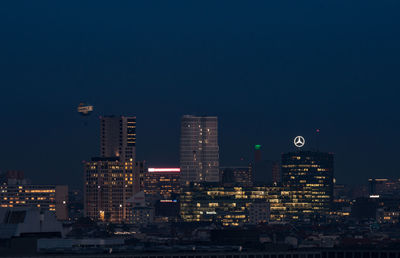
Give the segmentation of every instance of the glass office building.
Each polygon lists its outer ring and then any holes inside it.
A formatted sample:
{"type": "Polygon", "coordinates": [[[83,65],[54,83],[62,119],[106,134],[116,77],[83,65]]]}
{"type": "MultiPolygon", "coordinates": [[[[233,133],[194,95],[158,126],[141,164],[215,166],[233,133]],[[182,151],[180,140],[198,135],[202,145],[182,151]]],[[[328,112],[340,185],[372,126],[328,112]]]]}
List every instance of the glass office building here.
{"type": "Polygon", "coordinates": [[[300,151],[296,152],[291,152],[282,154],[282,171],[283,185],[289,189],[301,189],[309,194],[305,195],[301,202],[310,204],[312,213],[315,215],[319,214],[320,215],[325,214],[330,211],[333,199],[334,173],[334,159],[333,154],[315,151],[300,151]]]}

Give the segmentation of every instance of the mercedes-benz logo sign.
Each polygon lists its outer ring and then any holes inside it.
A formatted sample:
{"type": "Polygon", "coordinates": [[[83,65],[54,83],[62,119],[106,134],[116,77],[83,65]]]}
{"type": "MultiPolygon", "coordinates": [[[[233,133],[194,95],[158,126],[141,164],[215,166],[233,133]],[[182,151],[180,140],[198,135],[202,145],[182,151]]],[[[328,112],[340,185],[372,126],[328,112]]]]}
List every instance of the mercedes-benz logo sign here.
{"type": "Polygon", "coordinates": [[[304,137],[300,136],[296,136],[294,139],[294,145],[299,148],[303,147],[305,143],[305,141],[304,137]]]}

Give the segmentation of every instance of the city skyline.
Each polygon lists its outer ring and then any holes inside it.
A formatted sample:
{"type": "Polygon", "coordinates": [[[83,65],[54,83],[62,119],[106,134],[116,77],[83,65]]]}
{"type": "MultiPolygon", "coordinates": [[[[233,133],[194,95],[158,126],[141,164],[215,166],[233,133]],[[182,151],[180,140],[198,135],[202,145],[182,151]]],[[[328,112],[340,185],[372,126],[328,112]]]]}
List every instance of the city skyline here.
{"type": "Polygon", "coordinates": [[[0,257],[116,257],[149,258],[400,258],[400,176],[397,162],[399,154],[400,108],[400,1],[353,0],[259,1],[2,1],[0,8],[0,197],[0,257]]]}
{"type": "Polygon", "coordinates": [[[167,4],[133,3],[111,5],[98,1],[95,6],[75,3],[65,6],[60,3],[26,3],[22,6],[11,2],[5,3],[0,11],[1,33],[6,40],[0,42],[2,57],[0,61],[1,78],[0,114],[6,122],[2,123],[0,138],[3,147],[0,151],[0,170],[22,170],[37,182],[61,184],[81,185],[81,161],[98,153],[98,115],[136,115],[138,120],[137,160],[146,160],[156,166],[177,166],[179,161],[179,125],[181,116],[186,114],[219,116],[219,140],[221,165],[234,165],[241,158],[251,158],[254,144],[262,144],[265,158],[278,159],[280,154],[290,150],[292,137],[303,134],[311,144],[315,129],[320,129],[320,149],[336,153],[336,175],[339,182],[357,183],[376,176],[397,177],[397,166],[394,162],[398,155],[400,121],[397,116],[400,79],[397,75],[400,57],[400,51],[398,47],[400,22],[397,12],[400,4],[395,2],[356,1],[353,5],[344,0],[331,4],[314,0],[303,3],[268,2],[258,3],[229,3],[229,9],[222,1],[209,8],[195,3],[179,2],[167,4]],[[79,102],[88,102],[95,107],[91,116],[83,118],[75,112],[79,102]]]}
{"type": "MultiPolygon", "coordinates": [[[[288,137],[281,147],[282,151],[280,154],[270,149],[266,149],[266,144],[257,144],[262,142],[249,143],[248,148],[242,152],[247,154],[249,156],[243,155],[238,155],[235,160],[230,159],[230,161],[224,160],[219,162],[221,167],[228,166],[234,166],[239,165],[244,162],[254,162],[254,146],[257,145],[261,146],[261,151],[263,154],[263,158],[279,160],[281,154],[285,152],[307,150],[319,150],[337,154],[337,153],[327,150],[323,146],[324,144],[322,139],[322,145],[321,142],[320,129],[311,129],[311,132],[306,132],[305,134],[306,143],[301,148],[297,148],[294,143],[295,139],[300,135],[294,134],[288,137]]],[[[98,140],[92,145],[94,146],[98,145],[98,149],[100,149],[100,153],[95,151],[92,146],[93,152],[92,157],[102,156],[101,151],[101,144],[98,144],[99,140],[98,139],[102,137],[102,133],[101,121],[105,118],[116,118],[119,122],[120,117],[125,119],[128,117],[121,115],[104,115],[96,116],[96,115],[90,119],[84,118],[79,119],[80,126],[87,130],[88,128],[87,121],[90,121],[91,127],[92,127],[99,132],[94,134],[98,140]],[[101,130],[98,130],[99,126],[101,130]]],[[[151,158],[147,159],[143,159],[139,153],[139,160],[144,160],[148,161],[152,159],[151,166],[161,167],[166,166],[179,166],[179,151],[176,151],[176,158],[171,163],[171,160],[163,163],[151,158]]],[[[379,176],[373,174],[361,181],[357,180],[340,180],[340,172],[339,175],[339,179],[337,179],[337,171],[335,174],[335,178],[338,183],[361,184],[365,184],[366,180],[370,178],[375,178],[379,176]]],[[[75,188],[80,186],[82,182],[76,180],[76,178],[69,182],[67,184],[75,188]]],[[[48,183],[64,183],[53,179],[43,181],[48,183]]],[[[90,155],[86,155],[86,158],[81,161],[83,162],[90,161],[90,155]]],[[[396,175],[392,176],[381,176],[379,177],[396,178],[396,175]]],[[[5,170],[4,168],[1,172],[5,172],[9,170],[15,170],[15,168],[5,170]]],[[[132,117],[135,119],[135,133],[136,131],[136,116],[132,117]]],[[[35,179],[27,170],[27,174],[34,179],[35,179]]],[[[136,144],[134,147],[134,154],[136,151],[136,144]]],[[[40,181],[36,179],[35,184],[40,181]]],[[[180,118],[188,116],[184,115],[180,118]]],[[[128,116],[129,119],[132,116],[128,116]]],[[[193,115],[189,115],[194,117],[193,115]]]]}

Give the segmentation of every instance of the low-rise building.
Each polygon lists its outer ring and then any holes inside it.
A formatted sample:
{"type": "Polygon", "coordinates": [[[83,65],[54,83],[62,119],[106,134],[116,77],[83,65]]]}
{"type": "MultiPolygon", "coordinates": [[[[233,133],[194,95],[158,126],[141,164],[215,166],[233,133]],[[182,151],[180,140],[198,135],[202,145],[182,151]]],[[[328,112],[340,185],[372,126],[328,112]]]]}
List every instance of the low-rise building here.
{"type": "Polygon", "coordinates": [[[44,211],[49,211],[54,212],[59,220],[68,220],[68,186],[64,185],[38,185],[28,184],[29,181],[25,179],[21,173],[11,173],[7,172],[5,176],[8,180],[3,180],[0,186],[0,208],[39,208],[44,211]]]}
{"type": "MultiPolygon", "coordinates": [[[[253,207],[253,219],[262,217],[254,214],[256,210],[260,211],[261,208],[267,210],[267,204],[270,210],[268,219],[271,221],[298,220],[307,218],[311,211],[311,204],[301,202],[308,193],[302,190],[290,189],[285,187],[275,186],[255,186],[251,187],[233,186],[222,186],[215,184],[200,184],[196,183],[187,188],[183,189],[181,196],[181,218],[187,222],[213,222],[220,223],[225,226],[238,226],[250,223],[250,215],[251,206],[256,203],[260,203],[253,207]]],[[[260,222],[264,221],[261,218],[260,222]]]]}

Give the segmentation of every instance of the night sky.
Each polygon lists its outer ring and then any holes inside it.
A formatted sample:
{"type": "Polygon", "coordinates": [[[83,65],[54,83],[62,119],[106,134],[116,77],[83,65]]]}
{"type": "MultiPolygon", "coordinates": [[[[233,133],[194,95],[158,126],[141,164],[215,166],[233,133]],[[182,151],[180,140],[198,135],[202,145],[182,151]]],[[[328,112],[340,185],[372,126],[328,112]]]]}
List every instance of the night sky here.
{"type": "Polygon", "coordinates": [[[0,170],[21,169],[36,184],[69,184],[74,187],[82,186],[83,171],[81,161],[99,155],[99,115],[137,115],[137,151],[139,160],[146,160],[153,166],[178,166],[180,117],[185,114],[219,116],[219,134],[221,165],[238,165],[241,158],[253,159],[252,145],[262,143],[264,159],[279,159],[281,153],[293,150],[292,140],[297,135],[305,135],[308,149],[315,147],[314,131],[320,129],[320,149],[335,153],[336,178],[343,183],[364,183],[368,177],[399,177],[400,123],[399,109],[400,63],[400,1],[308,0],[304,1],[68,1],[9,1],[0,3],[0,133],[0,170]],[[95,105],[95,112],[85,121],[75,110],[81,100],[95,105]]]}

